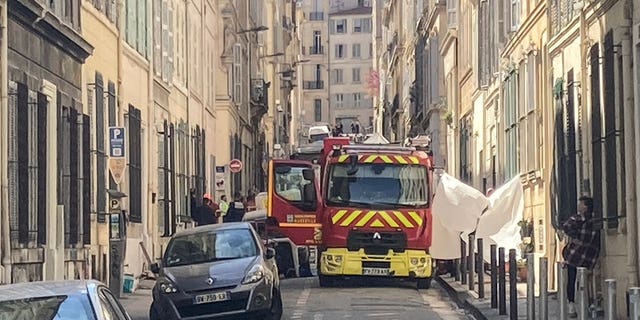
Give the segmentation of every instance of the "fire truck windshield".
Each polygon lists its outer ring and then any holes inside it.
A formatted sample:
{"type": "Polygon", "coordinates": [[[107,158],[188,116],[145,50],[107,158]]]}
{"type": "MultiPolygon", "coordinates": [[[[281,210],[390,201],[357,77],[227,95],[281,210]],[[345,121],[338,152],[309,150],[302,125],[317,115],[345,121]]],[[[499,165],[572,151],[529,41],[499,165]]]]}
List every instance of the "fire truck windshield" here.
{"type": "Polygon", "coordinates": [[[350,170],[350,164],[336,164],[331,167],[327,189],[327,204],[333,205],[373,207],[378,206],[408,206],[412,207],[428,205],[428,187],[427,168],[419,165],[393,164],[356,164],[356,170],[350,170]]]}

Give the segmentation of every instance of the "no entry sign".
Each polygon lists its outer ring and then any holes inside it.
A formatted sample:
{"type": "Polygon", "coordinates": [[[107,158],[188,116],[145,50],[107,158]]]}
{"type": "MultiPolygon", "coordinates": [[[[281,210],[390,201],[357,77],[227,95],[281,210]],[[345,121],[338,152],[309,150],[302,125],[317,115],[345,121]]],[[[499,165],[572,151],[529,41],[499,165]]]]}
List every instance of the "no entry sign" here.
{"type": "Polygon", "coordinates": [[[243,162],[237,159],[232,159],[229,164],[229,168],[232,173],[236,173],[240,172],[243,168],[243,162]]]}

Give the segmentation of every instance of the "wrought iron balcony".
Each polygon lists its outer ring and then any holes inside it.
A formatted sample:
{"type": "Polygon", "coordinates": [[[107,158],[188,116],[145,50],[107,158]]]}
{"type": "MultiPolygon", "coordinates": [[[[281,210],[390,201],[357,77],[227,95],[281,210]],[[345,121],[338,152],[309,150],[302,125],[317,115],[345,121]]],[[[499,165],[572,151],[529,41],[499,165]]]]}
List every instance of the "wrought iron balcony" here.
{"type": "Polygon", "coordinates": [[[324,12],[310,12],[309,16],[309,20],[312,21],[323,21],[324,19],[324,12]]]}
{"type": "Polygon", "coordinates": [[[312,55],[319,55],[324,54],[324,46],[312,46],[314,47],[309,47],[309,54],[312,55]]]}
{"type": "Polygon", "coordinates": [[[266,83],[263,79],[257,79],[255,78],[251,80],[251,118],[254,120],[259,120],[267,112],[268,108],[268,90],[270,86],[270,83],[266,83]]]}
{"type": "Polygon", "coordinates": [[[320,80],[315,80],[317,81],[304,81],[303,84],[303,89],[308,90],[319,90],[324,89],[324,81],[320,80]]]}

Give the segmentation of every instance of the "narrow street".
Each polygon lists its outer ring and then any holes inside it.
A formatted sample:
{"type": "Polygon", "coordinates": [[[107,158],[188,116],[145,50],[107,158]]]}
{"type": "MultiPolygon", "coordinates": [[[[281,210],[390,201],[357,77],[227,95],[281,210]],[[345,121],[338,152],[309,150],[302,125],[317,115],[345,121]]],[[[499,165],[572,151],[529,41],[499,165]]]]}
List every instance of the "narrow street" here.
{"type": "MultiPolygon", "coordinates": [[[[365,287],[354,283],[346,283],[344,287],[336,288],[319,288],[317,278],[283,279],[282,288],[284,303],[284,314],[282,319],[291,320],[360,319],[417,320],[421,319],[438,320],[453,320],[474,319],[455,306],[449,299],[445,292],[434,282],[431,290],[416,290],[412,283],[383,282],[372,285],[369,281],[365,287]]],[[[151,299],[149,290],[141,289],[134,294],[125,296],[121,301],[134,320],[148,320],[148,309],[151,299]]]]}

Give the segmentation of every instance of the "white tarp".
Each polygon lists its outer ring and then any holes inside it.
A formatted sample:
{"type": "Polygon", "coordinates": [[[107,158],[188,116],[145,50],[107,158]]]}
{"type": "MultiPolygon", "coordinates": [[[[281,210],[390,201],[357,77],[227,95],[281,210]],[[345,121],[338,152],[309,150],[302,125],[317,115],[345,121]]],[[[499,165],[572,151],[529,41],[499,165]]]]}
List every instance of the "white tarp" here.
{"type": "MultiPolygon", "coordinates": [[[[490,244],[496,244],[500,247],[505,247],[507,253],[510,248],[519,251],[518,246],[520,239],[518,222],[522,219],[524,204],[522,187],[518,176],[498,189],[488,198],[479,191],[444,173],[437,186],[432,208],[433,220],[433,230],[432,245],[430,252],[434,259],[455,259],[460,258],[460,239],[468,239],[468,235],[475,231],[477,238],[484,238],[484,251],[489,252],[490,244]]],[[[488,253],[484,257],[489,258],[488,253]]]]}

